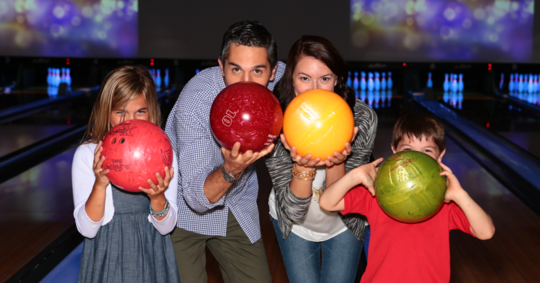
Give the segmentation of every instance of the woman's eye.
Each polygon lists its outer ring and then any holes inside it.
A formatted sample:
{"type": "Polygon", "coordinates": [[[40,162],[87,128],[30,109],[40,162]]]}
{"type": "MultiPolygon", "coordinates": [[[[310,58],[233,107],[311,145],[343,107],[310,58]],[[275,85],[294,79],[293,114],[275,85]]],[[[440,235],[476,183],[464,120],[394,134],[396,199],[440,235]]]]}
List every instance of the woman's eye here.
{"type": "Polygon", "coordinates": [[[328,77],[323,77],[321,80],[324,82],[327,82],[331,79],[328,77]]]}
{"type": "Polygon", "coordinates": [[[305,77],[301,77],[299,78],[301,81],[305,81],[304,82],[309,80],[309,78],[305,77]]]}

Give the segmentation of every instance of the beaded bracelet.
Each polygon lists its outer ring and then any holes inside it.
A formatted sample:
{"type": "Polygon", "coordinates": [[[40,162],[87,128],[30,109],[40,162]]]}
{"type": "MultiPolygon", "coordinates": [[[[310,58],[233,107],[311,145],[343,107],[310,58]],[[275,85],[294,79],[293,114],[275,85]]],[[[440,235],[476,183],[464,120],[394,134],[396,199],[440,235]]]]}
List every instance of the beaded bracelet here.
{"type": "Polygon", "coordinates": [[[150,214],[156,218],[165,216],[167,215],[169,211],[170,205],[167,199],[166,200],[166,204],[163,210],[164,211],[158,212],[154,212],[151,207],[151,205],[149,205],[149,208],[150,214]]]}
{"type": "Polygon", "coordinates": [[[313,180],[315,177],[316,173],[316,169],[314,168],[308,171],[299,171],[295,168],[296,162],[292,167],[291,169],[293,177],[297,178],[298,179],[307,181],[309,180],[313,180]]]}

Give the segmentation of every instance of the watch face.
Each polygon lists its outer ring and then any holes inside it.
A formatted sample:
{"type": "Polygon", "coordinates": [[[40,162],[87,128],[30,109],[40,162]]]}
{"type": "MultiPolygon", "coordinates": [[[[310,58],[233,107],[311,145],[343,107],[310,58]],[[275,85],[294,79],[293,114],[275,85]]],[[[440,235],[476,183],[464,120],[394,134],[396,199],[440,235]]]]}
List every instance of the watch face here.
{"type": "Polygon", "coordinates": [[[233,176],[224,169],[224,166],[221,166],[221,169],[224,179],[229,182],[235,182],[236,180],[233,176]]]}

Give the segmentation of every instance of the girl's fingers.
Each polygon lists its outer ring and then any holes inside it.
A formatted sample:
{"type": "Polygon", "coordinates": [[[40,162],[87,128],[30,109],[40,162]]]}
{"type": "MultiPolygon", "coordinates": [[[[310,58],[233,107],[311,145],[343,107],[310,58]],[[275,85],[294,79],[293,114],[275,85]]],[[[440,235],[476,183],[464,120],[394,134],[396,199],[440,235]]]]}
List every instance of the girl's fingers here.
{"type": "Polygon", "coordinates": [[[156,173],[156,177],[158,182],[158,186],[163,186],[164,184],[164,180],[161,176],[160,173],[156,173]]]}

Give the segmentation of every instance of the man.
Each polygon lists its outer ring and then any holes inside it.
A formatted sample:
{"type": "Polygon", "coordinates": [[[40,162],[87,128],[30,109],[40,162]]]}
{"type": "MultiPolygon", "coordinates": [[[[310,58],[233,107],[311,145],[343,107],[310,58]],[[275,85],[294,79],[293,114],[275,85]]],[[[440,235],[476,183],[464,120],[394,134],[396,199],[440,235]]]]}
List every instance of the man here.
{"type": "Polygon", "coordinates": [[[232,25],[226,32],[223,38],[219,66],[203,70],[188,83],[182,92],[167,121],[166,131],[178,156],[179,164],[179,192],[178,207],[179,211],[177,227],[172,235],[181,282],[207,282],[205,251],[206,245],[218,260],[225,282],[271,282],[271,277],[261,236],[257,204],[258,184],[254,162],[273,150],[273,144],[258,152],[239,153],[240,144],[236,143],[231,150],[220,147],[213,137],[209,120],[212,103],[222,89],[237,82],[250,81],[266,86],[272,90],[282,75],[286,65],[277,61],[277,47],[273,38],[264,27],[257,22],[244,21],[232,25]]]}

